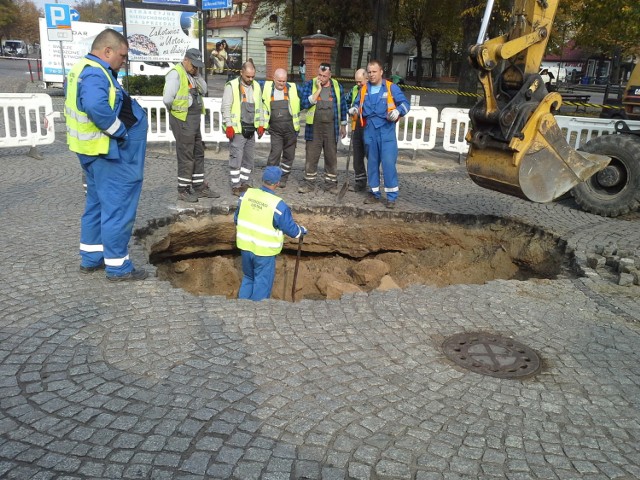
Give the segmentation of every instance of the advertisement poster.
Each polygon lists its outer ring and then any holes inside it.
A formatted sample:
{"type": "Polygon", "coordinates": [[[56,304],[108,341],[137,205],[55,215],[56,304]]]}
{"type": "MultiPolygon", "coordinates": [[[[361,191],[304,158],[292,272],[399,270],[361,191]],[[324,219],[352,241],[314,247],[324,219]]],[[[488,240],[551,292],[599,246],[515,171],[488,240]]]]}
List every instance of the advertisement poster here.
{"type": "Polygon", "coordinates": [[[240,37],[209,37],[207,40],[207,50],[209,61],[207,64],[211,69],[214,74],[232,74],[234,77],[238,75],[243,62],[242,53],[243,39],[240,37]]]}
{"type": "Polygon", "coordinates": [[[183,60],[185,52],[190,48],[199,48],[199,18],[197,12],[188,12],[169,10],[126,8],[127,37],[129,44],[129,61],[168,62],[176,63],[183,60]]]}
{"type": "MultiPolygon", "coordinates": [[[[64,60],[64,67],[67,74],[76,62],[85,55],[90,52],[92,43],[97,35],[105,29],[110,28],[120,32],[123,32],[123,27],[119,25],[71,21],[73,36],[73,41],[48,41],[46,18],[40,18],[39,23],[43,78],[46,83],[63,83],[62,60],[64,60]],[[61,46],[63,58],[61,56],[61,46]]],[[[124,69],[119,72],[120,77],[125,74],[124,69]]]]}

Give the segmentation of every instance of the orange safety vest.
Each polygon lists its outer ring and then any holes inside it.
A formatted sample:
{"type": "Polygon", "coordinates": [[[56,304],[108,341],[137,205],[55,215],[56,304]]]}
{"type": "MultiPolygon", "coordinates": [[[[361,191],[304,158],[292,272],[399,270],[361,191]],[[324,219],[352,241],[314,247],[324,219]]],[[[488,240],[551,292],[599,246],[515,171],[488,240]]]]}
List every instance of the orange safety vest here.
{"type": "MultiPolygon", "coordinates": [[[[360,98],[359,115],[362,128],[366,125],[366,121],[363,116],[363,105],[367,90],[368,83],[365,83],[360,92],[360,98]]],[[[392,82],[388,80],[385,80],[387,91],[387,113],[393,111],[396,107],[391,91],[392,82]]]]}

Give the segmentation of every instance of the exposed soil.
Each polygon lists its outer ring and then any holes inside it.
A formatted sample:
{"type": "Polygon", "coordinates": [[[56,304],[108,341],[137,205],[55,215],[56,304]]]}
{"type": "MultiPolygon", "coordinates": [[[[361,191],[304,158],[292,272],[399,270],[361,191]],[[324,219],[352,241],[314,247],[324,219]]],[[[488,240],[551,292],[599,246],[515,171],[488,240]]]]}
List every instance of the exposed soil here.
{"type": "MultiPolygon", "coordinates": [[[[551,235],[518,223],[495,219],[480,219],[473,217],[446,217],[404,214],[391,216],[380,213],[346,215],[342,212],[328,213],[296,213],[296,220],[307,227],[310,233],[304,239],[296,284],[296,299],[335,299],[346,293],[403,288],[415,283],[439,287],[454,284],[479,284],[496,279],[555,278],[570,274],[564,245],[551,235]]],[[[235,228],[230,215],[192,217],[153,230],[144,239],[152,260],[158,267],[158,276],[196,295],[220,295],[236,298],[242,276],[239,252],[234,248],[235,228]]],[[[276,274],[272,298],[290,300],[298,240],[289,240],[277,259],[276,274]]]]}

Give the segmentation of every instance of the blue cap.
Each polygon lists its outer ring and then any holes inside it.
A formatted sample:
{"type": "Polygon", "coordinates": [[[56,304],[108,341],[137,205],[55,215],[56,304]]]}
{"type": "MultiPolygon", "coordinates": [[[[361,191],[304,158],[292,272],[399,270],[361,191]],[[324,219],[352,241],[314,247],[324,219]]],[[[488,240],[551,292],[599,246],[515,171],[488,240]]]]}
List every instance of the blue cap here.
{"type": "Polygon", "coordinates": [[[276,166],[267,166],[264,171],[262,178],[263,182],[269,184],[273,185],[279,182],[282,176],[282,171],[280,167],[276,166]]]}

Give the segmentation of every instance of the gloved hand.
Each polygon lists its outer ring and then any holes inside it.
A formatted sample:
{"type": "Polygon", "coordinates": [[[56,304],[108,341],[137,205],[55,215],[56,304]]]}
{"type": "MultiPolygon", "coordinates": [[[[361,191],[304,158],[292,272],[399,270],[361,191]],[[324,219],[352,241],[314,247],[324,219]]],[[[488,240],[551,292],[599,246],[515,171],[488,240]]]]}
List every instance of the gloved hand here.
{"type": "Polygon", "coordinates": [[[234,138],[235,134],[233,127],[229,126],[227,126],[226,129],[226,137],[230,140],[232,140],[234,138]]]}
{"type": "Polygon", "coordinates": [[[308,232],[308,231],[304,226],[300,226],[301,231],[301,235],[303,236],[307,234],[308,232]]]}
{"type": "Polygon", "coordinates": [[[265,132],[265,130],[263,126],[259,126],[257,130],[258,138],[259,139],[261,139],[265,132]]]}
{"type": "Polygon", "coordinates": [[[354,116],[356,116],[358,113],[358,108],[354,106],[355,107],[351,107],[348,111],[349,115],[354,116]]]}
{"type": "Polygon", "coordinates": [[[395,109],[388,113],[387,118],[389,121],[394,122],[398,120],[400,115],[400,112],[396,109],[395,109]]]}

